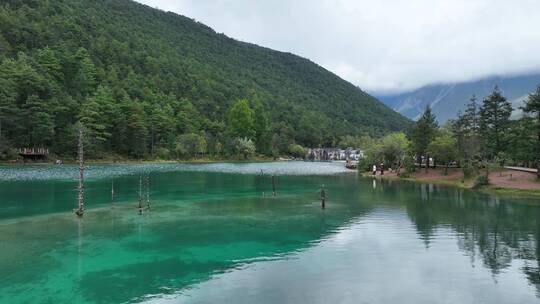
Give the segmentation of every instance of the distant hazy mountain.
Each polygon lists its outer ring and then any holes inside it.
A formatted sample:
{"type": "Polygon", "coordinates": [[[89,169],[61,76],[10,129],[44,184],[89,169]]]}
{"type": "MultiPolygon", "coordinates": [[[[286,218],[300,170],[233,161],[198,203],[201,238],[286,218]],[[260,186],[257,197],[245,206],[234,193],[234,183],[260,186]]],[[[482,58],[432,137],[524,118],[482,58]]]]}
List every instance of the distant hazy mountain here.
{"type": "MultiPolygon", "coordinates": [[[[496,84],[502,90],[503,94],[507,99],[513,103],[514,109],[518,109],[522,102],[536,87],[540,82],[540,74],[535,74],[507,78],[499,77],[493,77],[471,82],[465,82],[461,83],[432,85],[426,86],[411,92],[390,96],[378,96],[379,99],[399,113],[414,120],[418,119],[429,103],[441,124],[452,118],[456,117],[459,110],[463,110],[473,94],[475,93],[480,103],[484,97],[490,94],[496,84]]],[[[519,115],[520,111],[516,110],[513,115],[519,115]]]]}

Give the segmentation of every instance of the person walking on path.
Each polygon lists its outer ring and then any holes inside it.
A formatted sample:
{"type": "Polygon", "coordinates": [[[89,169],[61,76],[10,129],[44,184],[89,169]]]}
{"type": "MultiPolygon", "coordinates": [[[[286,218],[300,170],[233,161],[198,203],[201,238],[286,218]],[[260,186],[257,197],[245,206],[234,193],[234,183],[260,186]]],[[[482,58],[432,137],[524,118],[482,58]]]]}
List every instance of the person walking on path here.
{"type": "Polygon", "coordinates": [[[373,165],[372,170],[372,175],[375,176],[377,171],[377,166],[375,165],[373,165]]]}

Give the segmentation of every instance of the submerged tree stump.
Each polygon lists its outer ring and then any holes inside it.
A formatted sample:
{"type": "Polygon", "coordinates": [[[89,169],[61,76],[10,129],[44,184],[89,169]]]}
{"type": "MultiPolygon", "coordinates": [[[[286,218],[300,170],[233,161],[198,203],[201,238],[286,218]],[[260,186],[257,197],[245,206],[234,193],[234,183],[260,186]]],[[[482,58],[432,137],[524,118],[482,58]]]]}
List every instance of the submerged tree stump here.
{"type": "Polygon", "coordinates": [[[320,192],[321,208],[324,209],[325,209],[325,203],[326,195],[324,187],[324,184],[322,184],[321,187],[320,192]]]}
{"type": "Polygon", "coordinates": [[[271,179],[272,181],[272,192],[274,198],[276,195],[275,179],[275,177],[273,174],[271,179]]]}

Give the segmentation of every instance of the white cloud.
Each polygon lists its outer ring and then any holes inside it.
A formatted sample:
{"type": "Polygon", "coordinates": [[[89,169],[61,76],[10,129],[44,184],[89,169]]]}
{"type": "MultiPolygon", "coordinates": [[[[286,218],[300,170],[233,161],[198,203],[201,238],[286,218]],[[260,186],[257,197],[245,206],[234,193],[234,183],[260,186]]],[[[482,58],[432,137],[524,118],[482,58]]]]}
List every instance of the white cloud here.
{"type": "Polygon", "coordinates": [[[487,76],[517,74],[540,71],[540,11],[537,0],[370,0],[293,0],[138,0],[145,4],[191,17],[234,38],[306,57],[370,92],[382,93],[409,90],[429,83],[471,80],[487,76]]]}

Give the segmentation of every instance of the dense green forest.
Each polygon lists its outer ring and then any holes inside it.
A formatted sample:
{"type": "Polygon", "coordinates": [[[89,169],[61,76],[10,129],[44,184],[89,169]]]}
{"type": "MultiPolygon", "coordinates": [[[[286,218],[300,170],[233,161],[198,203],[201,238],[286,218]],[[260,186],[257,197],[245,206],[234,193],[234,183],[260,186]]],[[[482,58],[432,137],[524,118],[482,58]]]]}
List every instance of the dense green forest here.
{"type": "Polygon", "coordinates": [[[365,134],[377,136],[407,128],[411,123],[356,87],[306,59],[234,40],[186,17],[158,10],[127,0],[3,0],[0,9],[0,153],[5,158],[12,157],[15,147],[47,147],[55,156],[68,157],[75,153],[74,141],[76,130],[82,126],[86,131],[87,147],[91,157],[120,156],[136,158],[179,158],[206,155],[215,156],[259,153],[274,156],[287,153],[291,146],[335,146],[343,136],[365,134]]]}

